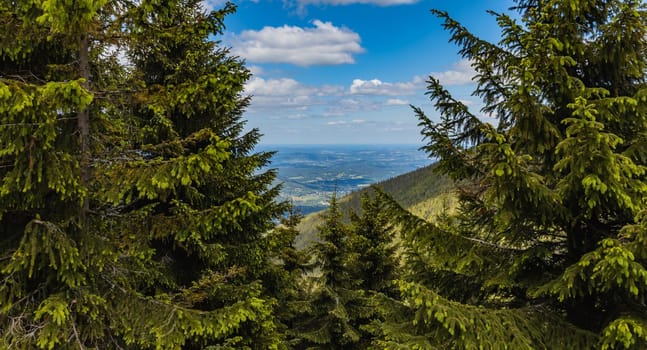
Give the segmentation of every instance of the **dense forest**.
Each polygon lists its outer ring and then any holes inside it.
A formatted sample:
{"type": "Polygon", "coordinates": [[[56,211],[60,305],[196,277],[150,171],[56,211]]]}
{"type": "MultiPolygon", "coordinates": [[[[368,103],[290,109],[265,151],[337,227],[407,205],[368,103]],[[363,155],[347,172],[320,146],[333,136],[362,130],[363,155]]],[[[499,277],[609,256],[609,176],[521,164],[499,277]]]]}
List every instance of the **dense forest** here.
{"type": "MultiPolygon", "coordinates": [[[[446,13],[433,10],[476,73],[474,95],[483,99],[483,113],[496,119],[496,126],[484,121],[430,76],[427,90],[435,111],[412,108],[427,143],[423,150],[439,161],[434,167],[438,182],[451,182],[457,205],[422,219],[379,187],[363,195],[347,221],[336,197],[318,225],[318,240],[306,249],[295,249],[300,215],[277,197],[281,189],[272,185],[277,173],[265,168],[273,154],[254,150],[261,136],[258,130],[245,131],[243,114],[251,99],[243,90],[252,73],[216,39],[224,33],[224,19],[236,11],[231,3],[216,11],[205,11],[198,0],[3,0],[0,5],[0,349],[647,349],[647,13],[641,2],[610,0],[518,0],[511,13],[492,13],[502,32],[498,44],[481,40],[446,13]]],[[[411,196],[425,192],[412,181],[411,196]]]]}

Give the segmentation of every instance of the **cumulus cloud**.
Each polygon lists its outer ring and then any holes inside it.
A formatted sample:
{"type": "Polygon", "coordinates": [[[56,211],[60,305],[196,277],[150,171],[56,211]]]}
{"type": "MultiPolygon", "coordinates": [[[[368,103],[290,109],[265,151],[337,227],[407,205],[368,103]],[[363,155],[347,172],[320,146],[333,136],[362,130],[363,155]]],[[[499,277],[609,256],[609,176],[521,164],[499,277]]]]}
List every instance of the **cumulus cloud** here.
{"type": "Polygon", "coordinates": [[[407,95],[414,94],[419,87],[415,81],[409,82],[401,82],[393,83],[383,82],[378,79],[366,80],[358,79],[354,79],[350,87],[350,93],[360,95],[387,95],[385,96],[407,95]]]}
{"type": "Polygon", "coordinates": [[[250,94],[255,95],[270,95],[275,96],[294,95],[298,95],[299,92],[305,90],[309,90],[294,79],[287,78],[273,79],[266,80],[259,77],[255,77],[250,79],[245,86],[245,91],[250,94]]]}
{"type": "Polygon", "coordinates": [[[288,78],[270,79],[266,79],[259,77],[252,77],[245,86],[245,92],[253,96],[252,101],[252,108],[270,108],[274,109],[288,107],[299,110],[305,110],[312,105],[318,103],[317,99],[329,96],[343,95],[344,87],[331,85],[313,86],[305,85],[293,79],[288,78]]]}
{"type": "Polygon", "coordinates": [[[349,122],[351,114],[360,118],[362,113],[370,113],[383,110],[388,106],[400,106],[409,104],[409,99],[401,97],[404,95],[413,96],[420,94],[424,91],[424,81],[417,76],[406,82],[384,82],[378,79],[368,80],[355,79],[346,87],[338,85],[308,85],[291,78],[267,78],[254,75],[247,83],[245,87],[245,93],[253,96],[249,111],[256,113],[266,113],[278,119],[295,119],[328,118],[333,121],[331,125],[343,125],[335,121],[345,121],[348,125],[360,123],[358,118],[349,122]]]}
{"type": "Polygon", "coordinates": [[[262,67],[255,65],[250,65],[252,66],[247,66],[247,67],[254,76],[262,75],[264,73],[264,69],[262,67]]]}
{"type": "Polygon", "coordinates": [[[346,64],[355,62],[353,55],[365,52],[360,44],[361,38],[358,34],[345,27],[337,27],[330,22],[323,22],[315,19],[312,23],[314,27],[305,28],[285,25],[281,27],[265,27],[260,30],[246,30],[234,36],[232,48],[233,53],[246,59],[251,62],[266,63],[287,63],[301,66],[346,64]]]}
{"type": "Polygon", "coordinates": [[[441,72],[432,72],[431,75],[432,76],[439,80],[442,85],[447,86],[464,85],[472,83],[472,78],[477,74],[471,66],[471,62],[468,60],[461,60],[453,65],[451,69],[441,72]]]}
{"type": "Polygon", "coordinates": [[[245,87],[245,93],[253,96],[250,111],[282,111],[281,118],[286,119],[292,114],[325,117],[341,117],[357,113],[378,111],[387,106],[395,106],[408,105],[409,101],[400,96],[421,94],[424,89],[424,82],[418,76],[407,82],[383,82],[379,79],[367,80],[356,79],[347,87],[336,85],[307,85],[290,78],[265,78],[258,76],[253,76],[247,83],[245,87]],[[385,100],[382,96],[390,97],[385,100]]]}
{"type": "Polygon", "coordinates": [[[386,105],[391,106],[409,105],[409,101],[404,100],[395,98],[391,99],[389,99],[386,101],[386,105]]]}
{"type": "Polygon", "coordinates": [[[245,86],[245,92],[252,95],[259,96],[301,96],[305,95],[312,96],[325,96],[340,95],[344,93],[344,88],[340,86],[330,85],[311,86],[305,85],[291,78],[267,79],[259,77],[254,77],[249,80],[245,86]]]}
{"type": "Polygon", "coordinates": [[[327,122],[326,125],[331,126],[348,125],[359,124],[363,124],[367,122],[366,120],[362,119],[354,119],[350,121],[340,120],[327,122]]]}

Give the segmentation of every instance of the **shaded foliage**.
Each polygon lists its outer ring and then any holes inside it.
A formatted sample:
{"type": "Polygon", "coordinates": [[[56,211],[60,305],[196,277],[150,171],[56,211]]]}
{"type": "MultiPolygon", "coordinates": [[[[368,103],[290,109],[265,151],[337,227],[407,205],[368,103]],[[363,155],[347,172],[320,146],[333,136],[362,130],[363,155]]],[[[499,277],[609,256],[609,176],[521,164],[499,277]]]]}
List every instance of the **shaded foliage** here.
{"type": "Polygon", "coordinates": [[[398,266],[393,239],[393,228],[388,224],[383,202],[366,194],[362,198],[362,214],[351,213],[351,224],[345,224],[336,197],[332,198],[329,209],[323,214],[323,222],[319,229],[320,240],[312,245],[311,250],[316,258],[318,269],[310,274],[304,282],[304,309],[295,319],[293,332],[296,348],[321,349],[367,349],[373,340],[373,324],[381,317],[375,306],[384,294],[391,295],[395,293],[393,281],[398,266]]]}
{"type": "Polygon", "coordinates": [[[279,189],[271,186],[275,172],[259,170],[267,164],[272,154],[252,152],[261,134],[255,129],[243,133],[244,121],[241,116],[250,99],[243,95],[243,84],[251,75],[242,63],[210,38],[223,33],[225,17],[236,10],[231,3],[216,11],[205,12],[197,0],[164,1],[87,0],[71,2],[51,1],[1,2],[0,23],[3,33],[16,33],[16,39],[0,41],[1,180],[0,201],[0,305],[0,347],[7,348],[260,348],[283,348],[283,337],[274,313],[281,293],[271,286],[286,278],[276,271],[282,247],[289,247],[294,235],[289,231],[272,229],[289,205],[274,201],[279,189]]]}

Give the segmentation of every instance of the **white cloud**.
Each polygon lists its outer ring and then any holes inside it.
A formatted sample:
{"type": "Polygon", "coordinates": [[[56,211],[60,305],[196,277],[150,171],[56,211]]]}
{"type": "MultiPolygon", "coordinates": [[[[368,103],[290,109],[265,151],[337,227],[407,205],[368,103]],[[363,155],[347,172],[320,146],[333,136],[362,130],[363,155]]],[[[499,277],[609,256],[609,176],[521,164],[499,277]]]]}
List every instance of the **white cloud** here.
{"type": "Polygon", "coordinates": [[[254,76],[262,75],[264,73],[264,69],[262,67],[255,65],[250,65],[252,66],[247,66],[247,67],[254,76]]]}
{"type": "Polygon", "coordinates": [[[303,86],[295,80],[287,78],[265,80],[264,78],[255,77],[248,81],[245,87],[246,92],[253,95],[271,95],[278,96],[289,95],[299,91],[299,90],[303,90],[303,86]]]}
{"type": "Polygon", "coordinates": [[[401,82],[393,83],[383,82],[378,79],[366,80],[358,79],[354,79],[350,87],[350,94],[367,95],[388,95],[392,96],[401,95],[409,95],[415,93],[419,87],[415,81],[409,82],[401,82]]]}
{"type": "Polygon", "coordinates": [[[336,103],[328,108],[328,112],[332,115],[338,114],[342,115],[351,112],[355,112],[365,110],[366,107],[365,102],[357,99],[349,98],[345,98],[340,100],[336,103]]]}
{"type": "Polygon", "coordinates": [[[404,100],[395,98],[391,99],[389,99],[386,101],[386,105],[391,106],[409,105],[409,101],[404,100]]]}
{"type": "Polygon", "coordinates": [[[308,96],[327,96],[342,95],[344,92],[344,88],[340,86],[329,85],[313,86],[305,85],[291,78],[267,79],[267,80],[260,77],[252,77],[245,86],[245,92],[255,96],[287,96],[291,97],[308,96]]]}
{"type": "Polygon", "coordinates": [[[332,121],[327,122],[326,125],[333,126],[345,125],[349,125],[349,126],[353,124],[357,125],[358,124],[363,124],[367,122],[367,120],[361,119],[354,119],[350,121],[350,122],[342,120],[332,121]]]}
{"type": "Polygon", "coordinates": [[[314,27],[306,28],[285,25],[281,27],[265,27],[260,30],[247,30],[234,37],[232,50],[234,54],[241,56],[251,62],[272,63],[288,63],[301,66],[346,64],[355,62],[353,55],[365,52],[360,44],[361,38],[358,34],[347,28],[334,26],[331,22],[323,22],[319,20],[313,20],[314,27]]]}
{"type": "Polygon", "coordinates": [[[245,93],[252,95],[251,109],[274,109],[289,108],[292,110],[301,111],[298,115],[303,115],[302,111],[306,111],[311,105],[324,103],[320,99],[332,96],[341,96],[344,92],[344,88],[340,86],[325,85],[319,86],[311,86],[305,85],[293,79],[288,78],[272,79],[265,79],[255,76],[250,79],[245,86],[245,93]]]}
{"type": "Polygon", "coordinates": [[[259,77],[253,77],[246,83],[245,90],[246,93],[252,95],[252,101],[251,108],[282,108],[289,107],[302,110],[312,103],[313,88],[306,87],[295,80],[287,78],[275,79],[270,79],[266,80],[259,77]]]}
{"type": "Polygon", "coordinates": [[[409,98],[403,99],[402,95],[422,95],[424,90],[424,81],[416,76],[408,82],[383,82],[377,79],[369,80],[354,79],[350,86],[330,85],[308,85],[291,78],[269,78],[254,76],[246,83],[245,92],[253,97],[248,112],[270,116],[275,119],[288,120],[325,118],[333,123],[329,125],[343,125],[335,121],[345,121],[348,126],[365,122],[363,118],[369,113],[379,112],[387,109],[387,106],[400,106],[409,104],[409,98]]]}
{"type": "Polygon", "coordinates": [[[471,66],[471,62],[468,60],[461,60],[453,65],[452,69],[447,70],[442,72],[432,72],[430,75],[439,80],[442,85],[447,86],[464,85],[468,84],[473,83],[472,78],[477,74],[471,66]]]}

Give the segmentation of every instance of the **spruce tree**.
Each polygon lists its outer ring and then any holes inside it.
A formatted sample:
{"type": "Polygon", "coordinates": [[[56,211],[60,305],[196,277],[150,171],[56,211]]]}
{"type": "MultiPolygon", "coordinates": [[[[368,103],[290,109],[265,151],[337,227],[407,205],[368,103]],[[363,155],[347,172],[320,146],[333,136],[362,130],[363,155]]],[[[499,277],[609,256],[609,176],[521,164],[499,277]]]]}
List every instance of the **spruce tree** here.
{"type": "Polygon", "coordinates": [[[395,231],[386,210],[386,202],[379,197],[365,192],[361,197],[361,208],[360,213],[350,212],[350,223],[349,246],[351,263],[356,269],[353,273],[356,279],[361,281],[358,288],[365,291],[389,294],[393,293],[393,281],[397,272],[398,263],[396,255],[396,247],[394,243],[395,231]]]}
{"type": "Polygon", "coordinates": [[[442,87],[437,79],[429,78],[428,93],[441,117],[437,122],[415,107],[430,155],[439,158],[439,170],[457,180],[460,199],[459,214],[429,223],[408,213],[393,201],[390,208],[402,229],[409,275],[398,283],[403,300],[385,306],[390,312],[390,321],[383,324],[381,345],[388,348],[501,349],[641,349],[647,347],[647,254],[647,182],[647,88],[645,84],[647,15],[641,2],[617,1],[530,0],[517,2],[519,21],[505,14],[492,13],[502,30],[502,40],[496,45],[477,38],[446,13],[435,11],[466,59],[472,61],[477,87],[474,93],[484,101],[483,113],[497,119],[496,126],[485,122],[442,87]]]}
{"type": "Polygon", "coordinates": [[[352,279],[356,281],[355,289],[362,297],[357,300],[358,307],[356,312],[351,319],[352,325],[361,332],[356,348],[361,349],[369,348],[378,332],[375,326],[385,319],[381,313],[380,304],[398,295],[394,282],[399,273],[399,262],[395,252],[397,247],[394,242],[396,235],[395,229],[390,220],[387,209],[388,202],[372,191],[362,193],[360,213],[350,212],[350,223],[348,237],[348,260],[347,267],[350,271],[352,279]]]}
{"type": "Polygon", "coordinates": [[[280,331],[288,334],[295,326],[294,322],[302,312],[304,305],[307,301],[305,284],[307,284],[308,274],[313,270],[313,263],[308,250],[295,248],[295,239],[301,233],[296,228],[303,216],[293,208],[290,208],[287,216],[281,219],[280,223],[275,229],[275,233],[269,245],[269,254],[274,263],[269,265],[268,271],[263,278],[263,285],[268,295],[274,297],[278,303],[274,313],[279,323],[280,331]]]}
{"type": "Polygon", "coordinates": [[[273,201],[279,190],[270,186],[276,174],[260,171],[272,154],[252,152],[260,135],[256,129],[244,134],[241,114],[250,100],[241,94],[249,73],[242,62],[209,38],[222,33],[224,17],[234,11],[232,4],[207,14],[197,1],[163,1],[82,0],[78,1],[5,1],[0,4],[0,31],[16,35],[0,39],[0,242],[0,348],[116,348],[280,348],[282,339],[272,312],[276,304],[261,281],[271,279],[272,264],[269,248],[282,242],[271,229],[287,205],[273,201]]]}
{"type": "Polygon", "coordinates": [[[295,317],[293,322],[294,326],[291,332],[295,349],[359,349],[361,345],[362,334],[357,325],[356,319],[366,314],[364,292],[358,288],[361,281],[355,279],[354,269],[350,264],[349,237],[350,229],[343,221],[343,215],[339,208],[336,194],[332,196],[328,209],[323,214],[323,222],[319,228],[319,241],[313,244],[312,251],[317,261],[317,270],[312,272],[309,281],[305,280],[301,287],[306,289],[303,294],[306,299],[301,303],[303,311],[295,317]]]}
{"type": "Polygon", "coordinates": [[[332,199],[330,206],[323,214],[323,224],[318,228],[320,241],[314,243],[311,250],[316,258],[316,270],[309,272],[299,285],[303,300],[291,303],[302,308],[301,312],[297,312],[291,321],[292,327],[293,342],[298,349],[367,349],[373,340],[373,323],[380,318],[376,305],[387,295],[392,295],[395,291],[393,281],[397,263],[393,241],[394,227],[389,224],[385,209],[385,202],[366,193],[361,198],[361,214],[350,212],[350,224],[345,223],[335,195],[332,199]]]}
{"type": "Polygon", "coordinates": [[[113,83],[121,78],[119,70],[98,71],[113,64],[112,58],[104,54],[105,44],[98,41],[111,26],[103,20],[114,13],[104,7],[107,1],[80,0],[73,3],[58,1],[2,1],[0,8],[0,120],[0,347],[13,349],[54,348],[115,347],[122,344],[112,323],[115,310],[107,296],[111,287],[127,289],[127,285],[106,283],[121,254],[117,241],[120,233],[97,230],[95,224],[97,216],[89,201],[94,195],[92,176],[92,157],[102,146],[100,141],[110,125],[111,101],[98,96],[97,92],[114,87],[113,83]]]}
{"type": "Polygon", "coordinates": [[[132,85],[137,86],[128,123],[128,143],[117,149],[127,157],[106,167],[104,181],[106,199],[119,207],[120,220],[115,223],[125,233],[145,237],[141,245],[151,252],[152,266],[146,266],[150,276],[138,286],[142,295],[179,304],[157,319],[144,314],[132,315],[141,319],[142,331],[148,328],[151,346],[161,340],[187,348],[203,348],[208,346],[243,347],[262,349],[281,347],[282,340],[274,314],[275,300],[266,293],[262,280],[273,269],[270,252],[273,235],[281,231],[270,231],[287,206],[274,201],[279,189],[270,186],[275,177],[274,171],[258,171],[268,163],[271,153],[253,153],[261,134],[255,129],[244,133],[241,115],[250,99],[242,94],[244,85],[250,74],[241,61],[211,40],[209,36],[222,34],[224,17],[235,10],[230,3],[221,10],[205,13],[197,0],[146,3],[136,9],[126,27],[131,36],[126,51],[132,66],[132,85]],[[202,323],[199,330],[191,329],[190,322],[202,323]],[[156,16],[145,16],[152,8],[156,16]],[[168,317],[178,322],[167,322],[168,317]]]}

